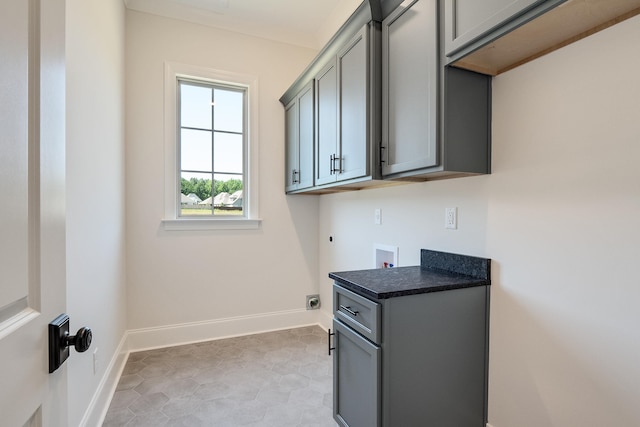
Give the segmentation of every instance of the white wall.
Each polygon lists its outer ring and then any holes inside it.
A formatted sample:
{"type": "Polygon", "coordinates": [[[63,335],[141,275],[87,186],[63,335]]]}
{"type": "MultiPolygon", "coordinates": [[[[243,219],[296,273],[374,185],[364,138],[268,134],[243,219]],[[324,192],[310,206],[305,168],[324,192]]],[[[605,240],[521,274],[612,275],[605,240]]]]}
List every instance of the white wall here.
{"type": "Polygon", "coordinates": [[[100,384],[125,332],[126,316],[124,221],[124,8],[121,0],[67,0],[66,46],[67,60],[67,145],[66,150],[67,200],[67,306],[72,333],[82,326],[89,326],[93,332],[93,342],[89,351],[80,354],[73,351],[68,361],[69,395],[69,425],[78,426],[100,384]],[[93,374],[93,352],[98,348],[99,368],[97,374],[93,374]]]}
{"type": "Polygon", "coordinates": [[[278,99],[318,52],[312,50],[133,11],[127,11],[127,49],[126,53],[127,99],[126,163],[128,320],[129,329],[149,328],[283,312],[305,309],[305,295],[317,292],[318,263],[317,244],[318,202],[315,196],[298,198],[284,196],[284,113],[278,99]],[[164,211],[163,95],[164,61],[170,61],[257,76],[259,88],[259,206],[262,225],[259,231],[218,231],[196,232],[164,231],[161,225],[164,211]]]}
{"type": "Polygon", "coordinates": [[[327,302],[332,288],[327,272],[371,267],[373,242],[400,246],[400,265],[418,265],[420,247],[492,258],[489,420],[494,427],[536,427],[633,426],[640,425],[640,365],[637,358],[640,353],[640,289],[636,272],[640,247],[640,82],[637,71],[640,67],[640,17],[636,17],[493,79],[493,171],[491,175],[324,196],[320,200],[320,252],[319,279],[322,296],[327,302]],[[444,209],[458,206],[459,230],[444,230],[444,209]],[[373,208],[382,208],[383,225],[373,225],[373,208]]]}

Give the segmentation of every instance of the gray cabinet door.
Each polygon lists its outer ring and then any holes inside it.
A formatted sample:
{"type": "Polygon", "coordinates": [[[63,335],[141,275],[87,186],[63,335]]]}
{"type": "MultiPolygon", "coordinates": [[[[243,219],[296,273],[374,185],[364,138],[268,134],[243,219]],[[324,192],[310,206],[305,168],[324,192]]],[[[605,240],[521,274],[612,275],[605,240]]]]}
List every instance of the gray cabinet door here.
{"type": "Polygon", "coordinates": [[[406,0],[382,22],[382,103],[383,107],[382,120],[382,176],[434,166],[438,164],[437,140],[438,72],[438,45],[437,4],[436,0],[406,0]]]}
{"type": "Polygon", "coordinates": [[[306,188],[313,186],[314,150],[314,86],[312,81],[303,88],[300,92],[285,108],[285,147],[286,151],[285,182],[285,190],[288,192],[306,188]]]}
{"type": "Polygon", "coordinates": [[[335,332],[334,341],[334,418],[338,424],[344,427],[380,427],[380,410],[381,406],[380,395],[380,376],[381,351],[378,347],[335,319],[333,323],[335,332]]]}
{"type": "Polygon", "coordinates": [[[336,165],[339,170],[337,179],[341,181],[368,175],[367,161],[368,149],[368,99],[369,77],[369,46],[368,27],[364,26],[337,55],[338,86],[339,142],[340,148],[336,165]]]}
{"type": "Polygon", "coordinates": [[[333,159],[337,154],[338,121],[337,80],[336,62],[335,57],[316,75],[316,162],[315,179],[316,185],[321,185],[330,183],[336,181],[337,174],[333,172],[334,163],[333,159]]]}
{"type": "Polygon", "coordinates": [[[298,148],[299,144],[298,131],[298,119],[297,121],[298,109],[296,99],[293,99],[285,108],[285,149],[286,153],[285,164],[285,191],[288,192],[297,189],[297,179],[296,175],[298,168],[298,148]]]}
{"type": "Polygon", "coordinates": [[[299,164],[297,178],[298,189],[308,188],[313,186],[314,174],[314,98],[314,86],[312,82],[304,88],[298,97],[298,107],[299,113],[298,117],[299,125],[299,141],[298,154],[299,164]]]}
{"type": "Polygon", "coordinates": [[[451,56],[472,42],[497,29],[509,21],[546,0],[444,0],[445,10],[445,52],[447,56],[451,56]]]}

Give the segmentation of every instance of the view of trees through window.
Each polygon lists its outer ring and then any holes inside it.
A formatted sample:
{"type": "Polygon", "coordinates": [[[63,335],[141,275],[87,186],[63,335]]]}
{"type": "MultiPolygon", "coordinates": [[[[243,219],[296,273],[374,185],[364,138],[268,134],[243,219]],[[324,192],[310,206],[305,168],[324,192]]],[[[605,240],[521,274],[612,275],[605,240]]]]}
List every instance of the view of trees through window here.
{"type": "Polygon", "coordinates": [[[244,199],[243,195],[244,185],[245,108],[246,88],[213,83],[205,81],[179,80],[179,113],[180,193],[180,208],[181,216],[205,215],[243,215],[244,199]]]}
{"type": "Polygon", "coordinates": [[[242,214],[242,196],[243,184],[241,179],[230,179],[226,181],[217,180],[213,186],[212,180],[193,177],[189,179],[181,178],[182,210],[182,215],[212,215],[212,206],[216,215],[242,214]],[[233,206],[234,202],[239,206],[233,206]],[[192,200],[186,200],[185,197],[186,197],[192,200]],[[238,195],[240,199],[238,204],[238,195]]]}

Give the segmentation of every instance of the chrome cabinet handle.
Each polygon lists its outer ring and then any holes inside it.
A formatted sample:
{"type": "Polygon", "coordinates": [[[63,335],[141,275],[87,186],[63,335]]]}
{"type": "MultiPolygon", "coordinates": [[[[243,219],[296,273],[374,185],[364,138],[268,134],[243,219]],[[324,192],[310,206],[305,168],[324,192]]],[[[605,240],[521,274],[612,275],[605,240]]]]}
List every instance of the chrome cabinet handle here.
{"type": "Polygon", "coordinates": [[[342,173],[342,158],[334,154],[333,153],[330,157],[330,174],[342,173]],[[336,166],[336,161],[339,162],[339,166],[337,169],[336,166]]]}
{"type": "Polygon", "coordinates": [[[340,305],[339,308],[341,310],[345,311],[354,316],[357,316],[359,312],[351,309],[351,307],[349,306],[340,305]]]}

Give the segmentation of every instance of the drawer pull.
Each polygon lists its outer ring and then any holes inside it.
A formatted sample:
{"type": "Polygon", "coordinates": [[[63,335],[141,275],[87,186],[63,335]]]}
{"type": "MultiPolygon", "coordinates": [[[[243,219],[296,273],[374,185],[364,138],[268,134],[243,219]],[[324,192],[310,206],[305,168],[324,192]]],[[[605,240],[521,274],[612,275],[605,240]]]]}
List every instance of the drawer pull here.
{"type": "Polygon", "coordinates": [[[357,316],[359,312],[357,311],[352,310],[350,306],[339,305],[339,309],[345,311],[354,316],[357,316]]]}

